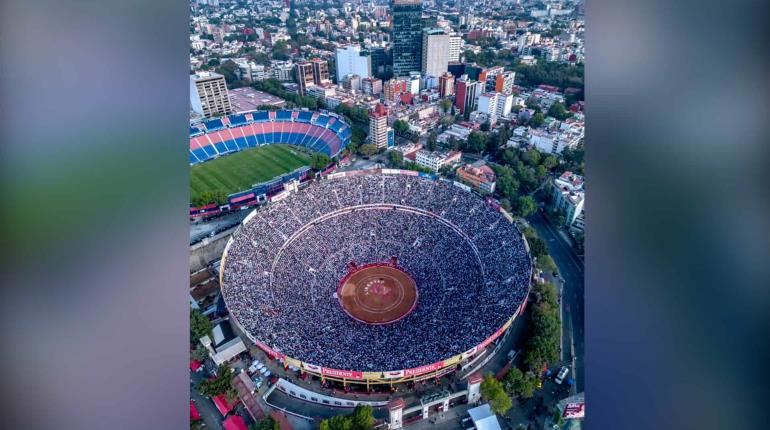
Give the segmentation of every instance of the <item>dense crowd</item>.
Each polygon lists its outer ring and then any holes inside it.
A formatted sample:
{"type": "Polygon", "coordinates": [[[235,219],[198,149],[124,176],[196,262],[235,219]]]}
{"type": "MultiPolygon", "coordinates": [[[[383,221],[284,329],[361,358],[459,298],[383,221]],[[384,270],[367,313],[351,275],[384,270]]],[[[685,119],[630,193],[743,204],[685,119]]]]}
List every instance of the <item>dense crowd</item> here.
{"type": "Polygon", "coordinates": [[[251,335],[279,352],[311,364],[337,369],[371,371],[406,369],[432,363],[471,349],[491,335],[512,316],[525,297],[528,289],[531,266],[520,232],[483,199],[446,181],[406,175],[371,174],[320,181],[289,197],[258,210],[252,219],[235,234],[227,252],[223,282],[223,291],[230,312],[251,335]],[[416,309],[401,321],[386,325],[368,325],[354,320],[345,313],[334,294],[351,261],[361,264],[386,261],[396,255],[399,263],[416,281],[419,297],[416,309]]]}

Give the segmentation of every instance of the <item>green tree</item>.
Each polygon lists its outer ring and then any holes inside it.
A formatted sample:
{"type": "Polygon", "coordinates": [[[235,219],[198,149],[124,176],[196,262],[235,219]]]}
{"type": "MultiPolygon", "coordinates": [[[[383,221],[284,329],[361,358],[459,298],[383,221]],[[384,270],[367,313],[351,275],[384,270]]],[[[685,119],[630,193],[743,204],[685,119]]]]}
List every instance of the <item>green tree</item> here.
{"type": "Polygon", "coordinates": [[[472,131],[468,137],[467,142],[467,148],[470,152],[477,153],[481,153],[485,149],[486,145],[486,141],[485,136],[482,132],[476,131],[472,131]]]}
{"type": "Polygon", "coordinates": [[[534,128],[538,128],[539,127],[544,123],[545,119],[544,115],[540,112],[536,112],[530,119],[529,121],[529,125],[534,128]]]}
{"type": "Polygon", "coordinates": [[[516,207],[517,211],[517,215],[521,217],[526,217],[531,215],[537,211],[537,205],[532,197],[528,196],[523,196],[518,198],[516,207]]]}
{"type": "Polygon", "coordinates": [[[392,166],[396,167],[400,167],[402,165],[403,161],[403,155],[400,151],[392,150],[388,152],[388,158],[392,166]]]}
{"type": "Polygon", "coordinates": [[[231,382],[233,375],[232,369],[226,364],[221,364],[217,370],[217,378],[203,380],[198,386],[198,390],[200,393],[210,397],[216,396],[222,394],[227,394],[228,391],[232,389],[231,382]]]}
{"type": "Polygon", "coordinates": [[[355,408],[350,416],[353,426],[353,430],[371,430],[374,426],[375,420],[373,416],[373,410],[371,406],[367,405],[363,405],[359,404],[355,408]]]}
{"type": "Polygon", "coordinates": [[[545,241],[544,241],[538,237],[528,237],[527,239],[532,255],[537,258],[548,254],[548,250],[545,241]]]}
{"type": "Polygon", "coordinates": [[[376,145],[372,144],[364,144],[359,148],[359,152],[363,155],[367,156],[371,156],[377,153],[378,149],[376,145]]]}
{"type": "Polygon", "coordinates": [[[530,398],[533,396],[537,381],[537,379],[532,372],[523,373],[518,368],[514,367],[505,375],[504,385],[507,393],[511,396],[520,397],[526,399],[530,398]]]}
{"type": "Polygon", "coordinates": [[[551,105],[548,111],[548,115],[559,120],[564,120],[571,117],[573,114],[565,108],[564,104],[557,102],[551,105]]]}
{"type": "Polygon", "coordinates": [[[552,155],[547,155],[542,161],[542,166],[544,166],[547,170],[551,170],[552,169],[556,166],[558,165],[558,160],[552,155]]]}
{"type": "Polygon", "coordinates": [[[427,139],[427,150],[432,151],[436,151],[437,135],[434,129],[429,135],[427,139]]]}
{"type": "Polygon", "coordinates": [[[512,407],[512,399],[507,395],[501,382],[494,378],[491,373],[487,373],[484,378],[480,388],[481,394],[489,403],[491,409],[495,414],[504,415],[512,407]]]}
{"type": "Polygon", "coordinates": [[[280,423],[271,417],[269,416],[249,426],[249,430],[280,430],[280,423]]]}
{"type": "Polygon", "coordinates": [[[555,263],[550,255],[543,255],[537,259],[537,267],[541,270],[545,272],[553,272],[557,270],[555,263]]]}
{"type": "Polygon", "coordinates": [[[450,110],[452,106],[452,101],[447,98],[443,98],[439,103],[440,108],[441,108],[444,113],[448,113],[450,110]]]}
{"type": "Polygon", "coordinates": [[[480,129],[483,132],[487,132],[490,130],[491,126],[489,120],[488,120],[481,124],[480,129]]]}
{"type": "Polygon", "coordinates": [[[527,151],[523,153],[521,157],[524,162],[531,166],[537,166],[540,162],[541,158],[541,154],[538,150],[534,148],[527,149],[527,151]]]}
{"type": "Polygon", "coordinates": [[[191,358],[192,360],[201,361],[208,357],[208,351],[202,344],[198,344],[195,350],[191,351],[191,358]]]}
{"type": "Polygon", "coordinates": [[[213,339],[212,330],[213,329],[212,324],[208,317],[204,315],[199,309],[191,309],[190,316],[190,330],[192,337],[195,341],[206,335],[213,339]]]}
{"type": "Polygon", "coordinates": [[[320,170],[326,167],[331,161],[330,157],[326,153],[316,152],[311,157],[311,166],[313,169],[320,170]]]}
{"type": "Polygon", "coordinates": [[[393,128],[395,133],[402,136],[409,130],[409,126],[407,122],[403,120],[399,119],[400,120],[396,120],[393,124],[393,128]]]}

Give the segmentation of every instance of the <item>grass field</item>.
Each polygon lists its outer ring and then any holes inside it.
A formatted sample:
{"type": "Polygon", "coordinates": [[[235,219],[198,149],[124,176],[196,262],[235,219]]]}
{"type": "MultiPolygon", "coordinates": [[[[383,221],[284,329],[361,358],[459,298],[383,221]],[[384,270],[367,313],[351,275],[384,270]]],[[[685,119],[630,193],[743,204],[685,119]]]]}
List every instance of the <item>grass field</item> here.
{"type": "Polygon", "coordinates": [[[255,184],[269,180],[280,175],[294,170],[302,166],[310,165],[310,157],[305,153],[290,145],[267,145],[261,147],[248,149],[200,164],[192,166],[190,176],[190,190],[191,198],[206,191],[213,192],[219,190],[229,194],[251,188],[255,184]]]}

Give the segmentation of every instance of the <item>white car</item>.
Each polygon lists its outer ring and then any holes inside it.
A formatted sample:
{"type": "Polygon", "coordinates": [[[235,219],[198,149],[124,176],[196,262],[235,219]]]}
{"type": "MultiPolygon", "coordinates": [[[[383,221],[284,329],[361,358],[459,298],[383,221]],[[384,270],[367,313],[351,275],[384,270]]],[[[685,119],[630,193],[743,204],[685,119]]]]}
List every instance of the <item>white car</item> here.
{"type": "Polygon", "coordinates": [[[559,371],[555,379],[555,383],[557,384],[561,384],[569,372],[569,368],[567,366],[563,366],[559,371]]]}

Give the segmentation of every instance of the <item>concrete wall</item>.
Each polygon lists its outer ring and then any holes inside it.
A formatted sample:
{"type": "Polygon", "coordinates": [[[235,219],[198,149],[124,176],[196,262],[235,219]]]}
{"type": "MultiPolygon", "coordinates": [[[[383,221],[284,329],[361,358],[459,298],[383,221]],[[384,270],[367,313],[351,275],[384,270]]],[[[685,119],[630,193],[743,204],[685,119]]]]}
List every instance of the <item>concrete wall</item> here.
{"type": "Polygon", "coordinates": [[[221,258],[223,252],[228,239],[240,224],[237,226],[222,232],[210,238],[206,238],[190,247],[190,274],[206,267],[210,262],[221,258]]]}

